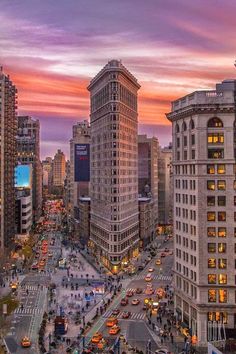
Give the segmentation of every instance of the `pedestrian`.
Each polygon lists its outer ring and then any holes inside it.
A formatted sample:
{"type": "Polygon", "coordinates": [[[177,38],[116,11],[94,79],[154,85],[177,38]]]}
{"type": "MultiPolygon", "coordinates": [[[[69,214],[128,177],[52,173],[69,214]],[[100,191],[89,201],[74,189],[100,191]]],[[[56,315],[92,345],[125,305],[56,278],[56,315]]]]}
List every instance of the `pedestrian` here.
{"type": "Polygon", "coordinates": [[[155,326],[154,322],[152,322],[152,326],[153,332],[155,330],[155,326]]]}
{"type": "Polygon", "coordinates": [[[161,334],[161,343],[162,345],[164,341],[163,337],[163,334],[161,334]]]}
{"type": "Polygon", "coordinates": [[[171,333],[170,331],[170,337],[172,345],[174,341],[174,340],[172,331],[171,333]]]}

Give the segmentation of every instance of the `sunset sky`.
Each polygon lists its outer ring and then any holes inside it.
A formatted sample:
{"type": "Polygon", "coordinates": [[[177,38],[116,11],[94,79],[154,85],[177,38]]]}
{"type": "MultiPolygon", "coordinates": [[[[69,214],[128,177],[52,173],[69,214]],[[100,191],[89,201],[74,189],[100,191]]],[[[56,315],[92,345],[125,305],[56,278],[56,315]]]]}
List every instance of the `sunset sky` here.
{"type": "Polygon", "coordinates": [[[139,132],[157,135],[162,146],[170,141],[171,128],[164,114],[170,110],[170,101],[180,96],[197,89],[214,88],[215,82],[227,78],[234,78],[236,74],[233,64],[236,57],[236,0],[76,0],[0,0],[0,62],[18,88],[19,114],[28,114],[41,120],[41,157],[55,153],[56,149],[60,148],[68,155],[72,126],[75,121],[89,118],[89,95],[86,88],[91,78],[112,58],[121,59],[123,63],[137,78],[141,85],[139,96],[139,132]]]}

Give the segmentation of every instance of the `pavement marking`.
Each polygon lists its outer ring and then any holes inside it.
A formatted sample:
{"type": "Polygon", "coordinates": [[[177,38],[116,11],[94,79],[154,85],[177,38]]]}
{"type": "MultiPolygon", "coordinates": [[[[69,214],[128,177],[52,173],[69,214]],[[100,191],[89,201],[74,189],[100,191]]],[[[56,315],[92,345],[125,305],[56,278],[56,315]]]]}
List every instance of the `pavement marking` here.
{"type": "MultiPolygon", "coordinates": [[[[139,313],[141,312],[137,313],[135,312],[134,314],[132,311],[130,318],[129,316],[129,320],[132,319],[141,320],[145,319],[146,315],[145,313],[139,313]]],[[[112,314],[113,310],[107,310],[103,315],[103,316],[101,317],[106,318],[112,317],[112,314]]],[[[123,319],[122,317],[124,312],[125,312],[127,311],[123,311],[121,312],[116,316],[114,316],[118,318],[116,319],[123,319]]]]}
{"type": "MultiPolygon", "coordinates": [[[[166,281],[170,281],[172,280],[172,276],[170,275],[153,275],[152,278],[152,280],[166,281]]],[[[138,276],[134,279],[137,280],[144,280],[146,275],[144,274],[142,275],[141,273],[140,275],[136,275],[138,276]]],[[[132,290],[134,289],[129,289],[132,290]]]]}
{"type": "Polygon", "coordinates": [[[26,308],[20,309],[22,308],[18,308],[13,312],[16,314],[26,315],[27,313],[27,315],[30,314],[41,314],[39,313],[43,310],[39,308],[26,308]]]}

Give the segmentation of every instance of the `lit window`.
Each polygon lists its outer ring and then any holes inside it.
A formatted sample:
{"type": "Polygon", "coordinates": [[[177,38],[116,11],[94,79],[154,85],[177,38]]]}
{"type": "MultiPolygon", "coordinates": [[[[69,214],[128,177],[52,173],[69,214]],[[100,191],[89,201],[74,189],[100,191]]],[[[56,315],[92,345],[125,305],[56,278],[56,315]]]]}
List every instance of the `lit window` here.
{"type": "Polygon", "coordinates": [[[211,159],[220,159],[224,158],[224,149],[208,149],[208,158],[211,159]]]}
{"type": "Polygon", "coordinates": [[[227,267],[227,259],[220,258],[219,260],[218,258],[218,268],[221,269],[226,269],[227,267]]]}
{"type": "Polygon", "coordinates": [[[216,284],[216,274],[208,274],[208,284],[216,284]]]}
{"type": "Polygon", "coordinates": [[[215,174],[215,165],[211,164],[212,165],[207,165],[207,174],[215,174]]]}
{"type": "Polygon", "coordinates": [[[208,133],[208,143],[211,144],[223,144],[224,142],[224,134],[222,133],[208,133]]]}
{"type": "Polygon", "coordinates": [[[226,188],[226,181],[224,180],[218,180],[217,182],[217,186],[218,190],[225,190],[226,188]]]}
{"type": "Polygon", "coordinates": [[[216,128],[223,127],[223,123],[218,117],[215,117],[211,118],[208,122],[208,127],[211,128],[216,128]]]}
{"type": "Polygon", "coordinates": [[[218,165],[217,166],[217,173],[220,174],[225,174],[225,165],[224,164],[220,164],[218,165]]]}
{"type": "Polygon", "coordinates": [[[222,227],[220,228],[218,228],[218,237],[226,237],[226,228],[222,227]]]}
{"type": "Polygon", "coordinates": [[[225,274],[219,274],[218,277],[218,283],[221,284],[227,284],[227,275],[225,274]]]}
{"type": "Polygon", "coordinates": [[[226,243],[219,243],[218,246],[218,252],[221,253],[225,253],[226,251],[226,243]]]}
{"type": "Polygon", "coordinates": [[[207,196],[207,205],[210,206],[215,206],[215,196],[207,196]]]}
{"type": "Polygon", "coordinates": [[[207,189],[210,190],[215,190],[215,181],[213,180],[208,180],[207,183],[207,189]]]}
{"type": "Polygon", "coordinates": [[[215,212],[207,212],[207,220],[210,221],[215,221],[216,219],[215,212]]]}
{"type": "Polygon", "coordinates": [[[208,227],[207,229],[207,233],[208,237],[216,237],[216,228],[214,227],[208,227]]]}
{"type": "Polygon", "coordinates": [[[208,268],[216,268],[216,259],[214,258],[209,258],[208,261],[208,268]]]}
{"type": "Polygon", "coordinates": [[[228,316],[227,312],[208,312],[208,320],[211,321],[219,321],[225,323],[223,324],[227,324],[228,316]]]}
{"type": "Polygon", "coordinates": [[[219,289],[219,302],[222,303],[226,303],[227,301],[227,290],[223,289],[219,289]]]}
{"type": "Polygon", "coordinates": [[[208,252],[211,253],[215,253],[216,251],[216,244],[214,243],[208,243],[208,252]]]}
{"type": "Polygon", "coordinates": [[[216,290],[214,289],[209,289],[208,292],[208,302],[216,302],[216,290]]]}
{"type": "Polygon", "coordinates": [[[219,212],[218,213],[218,221],[226,222],[224,221],[226,221],[226,212],[221,212],[223,211],[219,212]]]}

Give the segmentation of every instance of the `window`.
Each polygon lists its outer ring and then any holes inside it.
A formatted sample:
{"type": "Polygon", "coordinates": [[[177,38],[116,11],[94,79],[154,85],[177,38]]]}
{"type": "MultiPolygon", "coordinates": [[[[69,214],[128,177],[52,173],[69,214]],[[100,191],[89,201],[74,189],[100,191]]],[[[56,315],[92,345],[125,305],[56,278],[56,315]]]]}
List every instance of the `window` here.
{"type": "Polygon", "coordinates": [[[224,164],[220,164],[218,165],[217,166],[217,173],[220,174],[225,174],[225,165],[224,164]]]}
{"type": "Polygon", "coordinates": [[[214,289],[209,289],[208,292],[208,302],[216,302],[216,290],[214,289]]]}
{"type": "Polygon", "coordinates": [[[217,186],[218,190],[225,190],[226,188],[226,181],[224,180],[218,180],[217,182],[217,186]]]}
{"type": "Polygon", "coordinates": [[[226,303],[227,301],[227,290],[223,289],[219,289],[219,302],[222,303],[226,303]]]}
{"type": "Polygon", "coordinates": [[[223,123],[218,117],[215,117],[211,118],[208,122],[208,127],[211,128],[217,128],[221,127],[219,128],[223,127],[223,123]]]}
{"type": "Polygon", "coordinates": [[[219,260],[218,258],[218,268],[221,269],[226,269],[227,267],[227,259],[220,258],[219,260]]]}
{"type": "Polygon", "coordinates": [[[208,243],[208,252],[211,253],[215,253],[216,251],[216,244],[214,243],[208,243]]]}
{"type": "Polygon", "coordinates": [[[227,275],[225,274],[219,274],[218,277],[218,283],[221,284],[227,284],[227,275]]]}
{"type": "Polygon", "coordinates": [[[215,167],[212,163],[211,165],[207,165],[207,174],[215,174],[215,167]]]}
{"type": "Polygon", "coordinates": [[[183,159],[186,160],[187,160],[187,151],[185,149],[183,159]]]}
{"type": "Polygon", "coordinates": [[[224,142],[224,134],[222,133],[208,133],[208,143],[211,144],[223,144],[224,142]]]}
{"type": "Polygon", "coordinates": [[[208,180],[207,183],[207,189],[210,190],[215,190],[215,181],[213,180],[208,180]]]}
{"type": "Polygon", "coordinates": [[[182,127],[182,131],[186,131],[187,130],[187,126],[185,122],[183,122],[182,127]]]}
{"type": "Polygon", "coordinates": [[[218,237],[226,237],[226,228],[222,227],[218,228],[218,237]]]}
{"type": "Polygon", "coordinates": [[[216,219],[215,212],[207,212],[207,220],[210,221],[215,221],[216,219]]]}
{"type": "Polygon", "coordinates": [[[184,136],[184,145],[186,148],[187,144],[187,136],[184,136]]]}
{"type": "Polygon", "coordinates": [[[176,129],[175,127],[176,133],[179,133],[180,129],[179,130],[179,126],[176,122],[176,129]]]}
{"type": "Polygon", "coordinates": [[[195,145],[195,135],[193,135],[195,134],[191,135],[191,144],[194,145],[195,145]]]}
{"type": "Polygon", "coordinates": [[[224,158],[224,149],[208,149],[208,158],[211,159],[220,159],[224,158]]]}
{"type": "Polygon", "coordinates": [[[224,221],[226,221],[226,212],[221,212],[223,211],[219,212],[218,213],[218,221],[226,222],[224,221]]]}
{"type": "Polygon", "coordinates": [[[195,159],[195,150],[192,150],[191,153],[191,158],[194,159],[195,159]]]}
{"type": "Polygon", "coordinates": [[[192,131],[195,127],[195,126],[194,122],[191,118],[189,126],[192,131]]]}
{"type": "Polygon", "coordinates": [[[214,206],[215,204],[215,196],[207,196],[207,205],[210,206],[214,206]]]}
{"type": "Polygon", "coordinates": [[[208,274],[208,284],[216,284],[216,275],[214,274],[208,274]]]}
{"type": "Polygon", "coordinates": [[[226,206],[226,197],[224,196],[218,196],[218,206],[226,206]]]}
{"type": "Polygon", "coordinates": [[[225,253],[226,251],[226,243],[219,243],[218,246],[218,252],[221,253],[225,253]]]}
{"type": "Polygon", "coordinates": [[[208,261],[208,268],[216,268],[216,259],[214,258],[209,258],[208,261]]]}
{"type": "Polygon", "coordinates": [[[223,324],[227,324],[228,315],[227,312],[208,312],[208,320],[211,321],[219,321],[225,323],[223,324]]]}
{"type": "Polygon", "coordinates": [[[207,229],[207,233],[208,237],[216,237],[216,228],[214,227],[208,227],[207,229]]]}
{"type": "Polygon", "coordinates": [[[177,143],[177,148],[181,147],[180,146],[180,138],[178,137],[176,141],[177,143]]]}

